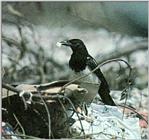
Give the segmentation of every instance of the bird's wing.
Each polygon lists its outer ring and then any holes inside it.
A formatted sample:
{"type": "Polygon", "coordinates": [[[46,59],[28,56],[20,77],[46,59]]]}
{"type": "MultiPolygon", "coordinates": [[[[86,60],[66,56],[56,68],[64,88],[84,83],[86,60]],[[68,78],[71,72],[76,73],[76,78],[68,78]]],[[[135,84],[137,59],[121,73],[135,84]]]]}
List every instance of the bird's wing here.
{"type": "MultiPolygon", "coordinates": [[[[95,69],[98,65],[98,64],[95,59],[91,56],[88,56],[87,59],[87,65],[91,71],[92,70],[95,69]]],[[[100,69],[101,68],[97,69],[94,73],[98,78],[99,80],[107,85],[107,88],[109,88],[109,86],[103,74],[100,69]]]]}

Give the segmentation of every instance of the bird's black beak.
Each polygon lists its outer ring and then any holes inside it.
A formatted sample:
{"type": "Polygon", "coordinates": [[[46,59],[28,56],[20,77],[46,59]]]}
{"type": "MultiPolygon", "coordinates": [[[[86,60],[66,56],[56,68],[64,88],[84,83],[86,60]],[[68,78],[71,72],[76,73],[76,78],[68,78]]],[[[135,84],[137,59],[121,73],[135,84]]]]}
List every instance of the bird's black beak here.
{"type": "Polygon", "coordinates": [[[58,42],[55,44],[59,47],[64,46],[71,46],[72,44],[68,41],[67,40],[65,41],[58,42]]]}

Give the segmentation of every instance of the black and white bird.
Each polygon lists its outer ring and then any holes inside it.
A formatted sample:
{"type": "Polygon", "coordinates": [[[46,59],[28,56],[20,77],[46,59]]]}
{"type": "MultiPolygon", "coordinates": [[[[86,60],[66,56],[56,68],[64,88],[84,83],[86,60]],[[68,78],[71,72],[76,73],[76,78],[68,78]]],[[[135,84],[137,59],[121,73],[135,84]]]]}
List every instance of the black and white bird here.
{"type": "MultiPolygon", "coordinates": [[[[57,46],[66,46],[71,48],[72,50],[72,54],[69,61],[69,67],[74,71],[77,73],[79,73],[85,70],[87,66],[90,70],[91,70],[95,69],[98,65],[95,59],[89,54],[85,45],[82,40],[78,39],[72,39],[63,41],[57,43],[57,46]]],[[[98,90],[98,94],[99,94],[104,104],[108,105],[115,106],[115,104],[112,98],[109,93],[110,93],[110,89],[108,84],[103,74],[100,69],[97,69],[94,73],[98,78],[98,79],[101,83],[98,90]]]]}

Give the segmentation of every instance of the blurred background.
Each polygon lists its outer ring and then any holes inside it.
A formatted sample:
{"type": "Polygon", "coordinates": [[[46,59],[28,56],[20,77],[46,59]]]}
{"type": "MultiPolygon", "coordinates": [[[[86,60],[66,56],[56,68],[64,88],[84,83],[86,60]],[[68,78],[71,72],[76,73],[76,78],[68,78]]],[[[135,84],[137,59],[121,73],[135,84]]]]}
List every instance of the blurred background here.
{"type": "MultiPolygon", "coordinates": [[[[114,1],[116,2],[2,2],[2,82],[12,84],[10,85],[31,84],[37,84],[46,83],[63,79],[71,79],[72,72],[69,68],[68,64],[72,51],[69,49],[64,47],[60,48],[56,46],[56,42],[68,39],[77,38],[83,40],[91,56],[95,58],[99,64],[111,59],[120,58],[127,61],[132,66],[132,74],[130,78],[132,84],[128,86],[128,82],[129,68],[123,63],[113,62],[105,65],[101,68],[110,86],[112,98],[118,103],[124,103],[147,115],[148,109],[148,41],[148,2],[120,2],[114,1]],[[123,100],[121,95],[127,95],[123,93],[128,93],[129,97],[126,103],[124,96],[123,100]]],[[[146,139],[147,133],[147,124],[142,122],[141,137],[146,139]]]]}
{"type": "MultiPolygon", "coordinates": [[[[66,39],[77,38],[83,40],[88,49],[89,53],[100,63],[113,58],[122,58],[130,63],[133,69],[133,75],[132,79],[134,86],[141,90],[147,88],[147,68],[147,49],[148,27],[148,2],[2,2],[2,66],[3,82],[14,84],[27,83],[43,83],[61,79],[68,79],[72,72],[68,67],[68,62],[72,51],[64,47],[65,48],[59,48],[56,46],[56,42],[66,39]]],[[[122,65],[120,69],[119,63],[112,63],[104,66],[102,69],[110,85],[111,89],[116,90],[122,90],[125,86],[127,74],[126,65],[122,65]]]]}

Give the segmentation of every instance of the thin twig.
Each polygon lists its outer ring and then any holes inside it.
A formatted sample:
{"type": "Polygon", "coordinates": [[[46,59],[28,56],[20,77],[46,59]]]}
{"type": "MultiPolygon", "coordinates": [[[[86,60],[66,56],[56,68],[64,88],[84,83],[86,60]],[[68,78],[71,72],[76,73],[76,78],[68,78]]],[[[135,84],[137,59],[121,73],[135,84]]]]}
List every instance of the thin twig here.
{"type": "Polygon", "coordinates": [[[118,106],[129,109],[135,113],[143,120],[148,124],[148,121],[142,116],[144,115],[142,115],[136,111],[132,108],[124,104],[125,105],[117,104],[117,106],[118,106]]]}
{"type": "MultiPolygon", "coordinates": [[[[85,137],[89,137],[90,136],[102,134],[112,136],[112,137],[115,136],[115,138],[123,138],[118,136],[117,136],[110,134],[109,134],[102,132],[96,132],[98,133],[94,133],[86,134],[85,137]]],[[[74,137],[71,138],[75,139],[79,139],[77,138],[81,139],[83,137],[81,136],[78,136],[74,137]]]]}
{"type": "MultiPolygon", "coordinates": [[[[148,124],[148,121],[142,116],[144,115],[142,115],[136,111],[131,107],[128,107],[130,106],[123,104],[125,105],[120,104],[116,104],[116,106],[118,106],[129,109],[135,113],[148,124]]],[[[100,100],[99,98],[98,100],[102,102],[101,98],[100,100]]],[[[103,105],[104,105],[104,104],[103,103],[103,105]]]]}
{"type": "Polygon", "coordinates": [[[6,88],[4,89],[10,90],[17,93],[19,93],[23,90],[20,90],[14,87],[9,84],[2,83],[2,88],[6,88]]]}
{"type": "MultiPolygon", "coordinates": [[[[65,107],[60,99],[58,97],[58,100],[60,104],[62,107],[67,119],[66,120],[65,122],[64,120],[64,125],[69,119],[69,118],[65,107]]],[[[66,137],[68,137],[68,131],[66,134],[66,137]]]]}
{"type": "MultiPolygon", "coordinates": [[[[128,97],[128,95],[130,92],[130,86],[128,86],[128,93],[127,91],[125,100],[124,105],[126,105],[128,97]]],[[[124,106],[122,119],[123,121],[124,116],[125,108],[124,106]]]]}
{"type": "Polygon", "coordinates": [[[15,119],[20,127],[24,136],[25,134],[26,136],[25,131],[23,127],[19,121],[16,115],[13,113],[13,115],[15,119]]]}
{"type": "Polygon", "coordinates": [[[14,45],[20,49],[21,45],[20,43],[19,43],[15,40],[11,38],[7,37],[4,35],[2,35],[2,40],[3,40],[9,44],[13,44],[14,45]]]}
{"type": "Polygon", "coordinates": [[[129,73],[129,77],[130,77],[131,69],[132,69],[128,62],[125,61],[125,60],[118,58],[116,59],[114,59],[108,60],[100,64],[94,69],[88,73],[82,76],[76,78],[72,80],[63,86],[60,90],[60,92],[66,88],[64,87],[66,87],[74,82],[84,78],[95,72],[95,71],[104,65],[108,63],[110,63],[116,61],[121,61],[125,63],[129,68],[130,69],[129,73]]]}
{"type": "Polygon", "coordinates": [[[51,137],[51,118],[49,110],[47,105],[40,93],[41,92],[38,92],[39,96],[45,107],[48,117],[48,122],[49,126],[48,124],[49,133],[48,134],[50,140],[51,137]]]}
{"type": "Polygon", "coordinates": [[[75,107],[72,102],[68,97],[64,96],[64,98],[68,100],[76,114],[79,120],[80,124],[83,134],[83,135],[85,139],[85,132],[83,126],[83,125],[77,111],[76,111],[75,107]]]}
{"type": "Polygon", "coordinates": [[[67,114],[66,108],[65,107],[60,99],[58,97],[58,100],[64,111],[66,115],[68,121],[69,118],[67,114]]]}
{"type": "Polygon", "coordinates": [[[2,136],[17,136],[26,138],[35,139],[42,139],[37,137],[25,135],[19,134],[2,134],[2,136]]]}
{"type": "MultiPolygon", "coordinates": [[[[136,111],[136,110],[131,107],[128,106],[124,104],[125,105],[120,104],[116,104],[116,106],[118,106],[129,109],[135,113],[143,120],[148,124],[148,121],[142,116],[144,115],[142,115],[136,111]]],[[[100,98],[99,100],[101,101],[100,98]]]]}

